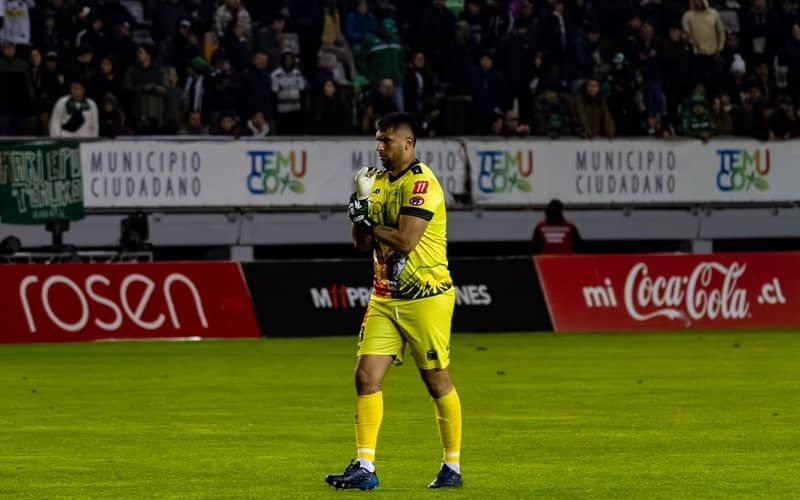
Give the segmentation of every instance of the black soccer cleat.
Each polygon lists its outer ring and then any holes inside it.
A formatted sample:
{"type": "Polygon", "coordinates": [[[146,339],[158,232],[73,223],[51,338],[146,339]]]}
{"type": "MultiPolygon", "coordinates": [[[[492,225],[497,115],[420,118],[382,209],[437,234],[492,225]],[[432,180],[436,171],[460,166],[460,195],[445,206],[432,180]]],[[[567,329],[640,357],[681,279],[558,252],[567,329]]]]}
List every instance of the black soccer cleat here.
{"type": "Polygon", "coordinates": [[[443,464],[437,476],[427,487],[433,489],[444,488],[459,488],[463,486],[463,480],[461,475],[446,465],[443,464]]]}
{"type": "Polygon", "coordinates": [[[358,461],[353,459],[342,474],[330,475],[326,476],[325,482],[337,489],[348,489],[371,490],[377,488],[379,481],[375,472],[370,472],[359,465],[358,461]]]}

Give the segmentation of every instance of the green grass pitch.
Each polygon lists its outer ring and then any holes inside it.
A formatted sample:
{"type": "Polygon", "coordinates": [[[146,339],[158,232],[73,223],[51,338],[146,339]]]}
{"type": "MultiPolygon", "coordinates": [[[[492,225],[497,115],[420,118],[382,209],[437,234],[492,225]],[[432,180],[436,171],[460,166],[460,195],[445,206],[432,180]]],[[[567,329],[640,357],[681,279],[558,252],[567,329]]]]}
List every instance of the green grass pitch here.
{"type": "Polygon", "coordinates": [[[322,499],[363,497],[387,499],[439,498],[498,499],[800,499],[800,332],[686,332],[667,334],[511,334],[455,335],[452,370],[464,407],[463,490],[434,492],[424,489],[438,467],[440,452],[432,405],[412,365],[392,369],[384,386],[385,415],[378,448],[379,489],[373,492],[334,491],[322,482],[325,474],[340,471],[354,454],[352,373],[354,338],[277,339],[188,343],[139,343],[0,346],[0,498],[227,499],[322,499]]]}

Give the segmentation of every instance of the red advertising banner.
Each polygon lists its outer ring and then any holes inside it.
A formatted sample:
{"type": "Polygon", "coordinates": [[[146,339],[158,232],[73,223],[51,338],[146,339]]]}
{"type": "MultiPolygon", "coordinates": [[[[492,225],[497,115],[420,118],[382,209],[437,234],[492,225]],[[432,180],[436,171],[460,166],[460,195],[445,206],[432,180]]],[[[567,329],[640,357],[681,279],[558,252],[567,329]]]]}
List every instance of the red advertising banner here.
{"type": "Polygon", "coordinates": [[[535,261],[555,331],[608,331],[621,330],[767,328],[800,326],[800,253],[727,253],[704,255],[664,255],[536,256],[535,261]]]}
{"type": "Polygon", "coordinates": [[[204,263],[105,264],[0,265],[0,342],[64,342],[108,339],[179,338],[225,338],[258,337],[260,333],[255,319],[249,294],[239,264],[226,262],[204,263]]]}

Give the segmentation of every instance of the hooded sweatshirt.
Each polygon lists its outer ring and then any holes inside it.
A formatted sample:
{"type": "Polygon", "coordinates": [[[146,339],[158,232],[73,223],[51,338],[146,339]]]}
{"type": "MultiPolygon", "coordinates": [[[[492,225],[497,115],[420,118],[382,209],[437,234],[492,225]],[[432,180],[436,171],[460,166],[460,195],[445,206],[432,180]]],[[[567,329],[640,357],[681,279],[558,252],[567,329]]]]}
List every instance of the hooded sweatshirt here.
{"type": "Polygon", "coordinates": [[[684,13],[682,21],[683,28],[688,34],[696,54],[709,56],[721,52],[725,44],[725,29],[718,12],[714,9],[709,7],[708,0],[702,0],[703,9],[699,9],[693,8],[684,13]]]}

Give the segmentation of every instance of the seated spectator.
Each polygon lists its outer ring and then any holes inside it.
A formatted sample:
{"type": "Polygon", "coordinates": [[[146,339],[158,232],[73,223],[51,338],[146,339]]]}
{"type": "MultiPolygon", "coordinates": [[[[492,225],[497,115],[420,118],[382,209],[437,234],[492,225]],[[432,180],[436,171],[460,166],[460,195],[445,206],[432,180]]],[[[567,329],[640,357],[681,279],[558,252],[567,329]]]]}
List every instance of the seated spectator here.
{"type": "Polygon", "coordinates": [[[340,90],[334,80],[328,79],[323,82],[320,96],[316,99],[313,115],[313,133],[321,135],[343,135],[351,133],[353,128],[352,113],[352,107],[350,103],[346,101],[340,90]]]}
{"type": "Polygon", "coordinates": [[[148,134],[157,133],[163,125],[165,104],[164,99],[166,92],[166,79],[164,71],[152,61],[154,47],[150,45],[141,45],[137,51],[137,64],[128,69],[125,79],[124,88],[129,93],[131,105],[131,118],[133,127],[140,133],[148,134]]]}
{"type": "Polygon", "coordinates": [[[216,128],[212,131],[212,135],[226,136],[238,138],[240,135],[238,116],[234,113],[230,111],[226,111],[221,114],[216,128]]]}
{"type": "Polygon", "coordinates": [[[740,104],[732,110],[732,114],[734,125],[734,134],[738,136],[751,137],[755,137],[755,124],[758,113],[764,103],[759,86],[753,80],[748,80],[743,83],[743,90],[740,94],[739,98],[740,104]]]}
{"type": "Polygon", "coordinates": [[[50,137],[57,138],[71,137],[94,138],[99,137],[99,115],[96,103],[86,96],[86,83],[81,81],[71,81],[69,94],[62,97],[56,102],[51,113],[50,126],[50,137]]]}
{"type": "Polygon", "coordinates": [[[716,130],[719,135],[726,136],[733,135],[734,129],[734,125],[732,113],[732,105],[728,94],[721,94],[713,100],[712,108],[713,114],[713,119],[715,124],[716,130]]]}
{"type": "Polygon", "coordinates": [[[530,135],[530,129],[529,125],[520,123],[519,117],[517,111],[510,110],[503,113],[503,135],[507,137],[524,137],[530,135]]]}
{"type": "Polygon", "coordinates": [[[546,87],[544,92],[535,98],[533,112],[533,133],[537,135],[546,136],[555,139],[565,135],[569,136],[573,134],[573,119],[569,99],[559,93],[560,89],[559,85],[555,83],[550,83],[546,87]]]}
{"type": "Polygon", "coordinates": [[[581,239],[578,231],[574,224],[565,219],[563,212],[564,208],[563,204],[560,200],[554,199],[549,202],[545,210],[545,219],[536,225],[532,238],[532,254],[570,254],[578,251],[581,243],[581,239]]]}
{"type": "Polygon", "coordinates": [[[680,133],[685,136],[701,139],[704,143],[708,142],[715,132],[715,126],[713,120],[707,110],[704,97],[696,95],[691,98],[691,107],[683,111],[681,119],[680,133]]]}
{"type": "Polygon", "coordinates": [[[576,126],[578,135],[590,140],[596,137],[605,137],[612,140],[616,134],[615,124],[608,107],[605,96],[600,94],[600,86],[597,79],[592,78],[587,81],[582,89],[576,96],[574,105],[576,126]]]}
{"type": "Polygon", "coordinates": [[[372,90],[368,99],[368,103],[362,119],[361,127],[364,134],[373,134],[376,132],[375,127],[375,123],[382,117],[390,113],[398,111],[395,101],[393,97],[395,93],[394,87],[394,82],[387,78],[380,81],[376,89],[372,90]]]}
{"type": "Polygon", "coordinates": [[[794,106],[790,97],[786,96],[782,96],[778,100],[776,109],[768,121],[768,140],[775,141],[788,140],[794,138],[800,137],[800,123],[798,121],[794,106]]]}
{"type": "Polygon", "coordinates": [[[662,139],[674,136],[674,130],[671,124],[665,120],[665,115],[654,114],[648,114],[643,125],[644,134],[648,137],[655,139],[662,139]]]}
{"type": "Polygon", "coordinates": [[[295,65],[295,56],[289,52],[285,52],[281,59],[281,66],[271,73],[272,89],[276,103],[277,113],[277,126],[279,135],[301,135],[304,130],[304,103],[307,87],[307,83],[303,75],[295,65]]]}
{"type": "Polygon", "coordinates": [[[271,131],[270,126],[263,111],[255,111],[247,121],[244,128],[241,132],[241,136],[245,137],[260,138],[268,137],[271,131]]]}
{"type": "Polygon", "coordinates": [[[115,95],[111,93],[106,93],[102,100],[102,105],[99,112],[99,133],[100,137],[113,138],[119,136],[129,135],[134,132],[126,126],[124,113],[118,105],[118,101],[115,95]]]}
{"type": "Polygon", "coordinates": [[[351,48],[356,52],[360,45],[368,35],[375,33],[377,26],[376,20],[372,13],[368,12],[368,4],[367,0],[358,0],[355,9],[347,14],[345,21],[345,36],[351,48]]]}
{"type": "Polygon", "coordinates": [[[203,121],[201,113],[197,111],[189,110],[186,115],[183,127],[179,130],[179,135],[202,136],[209,135],[209,130],[203,121]]]}

